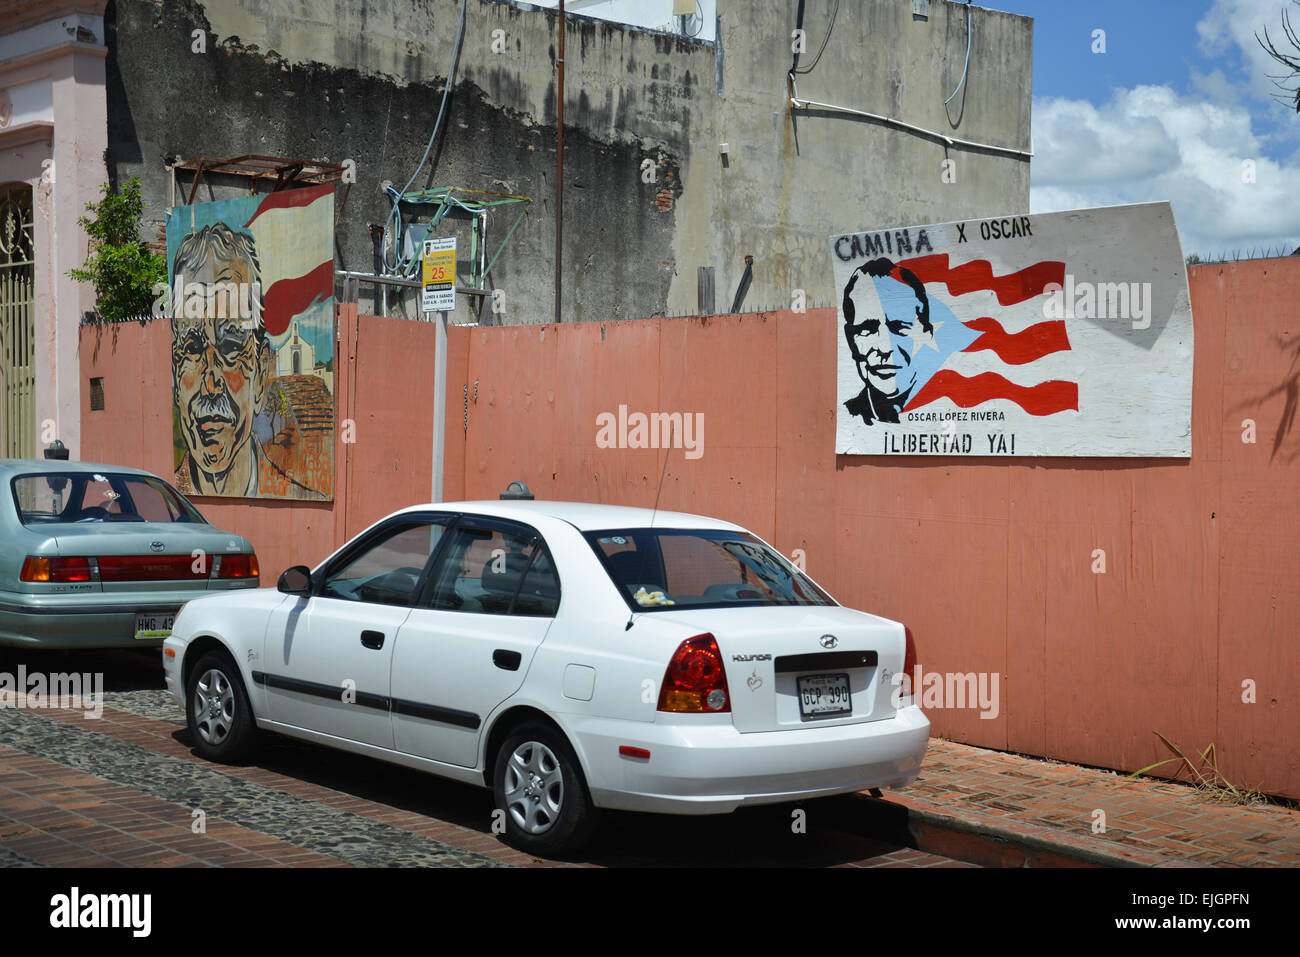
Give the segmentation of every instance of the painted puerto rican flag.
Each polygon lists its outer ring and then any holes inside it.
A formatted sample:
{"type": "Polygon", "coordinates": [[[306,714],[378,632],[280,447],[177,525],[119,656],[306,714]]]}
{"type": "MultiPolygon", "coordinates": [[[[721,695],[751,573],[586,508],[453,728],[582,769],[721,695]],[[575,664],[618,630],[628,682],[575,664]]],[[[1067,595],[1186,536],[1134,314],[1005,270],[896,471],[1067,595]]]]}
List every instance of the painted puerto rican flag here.
{"type": "Polygon", "coordinates": [[[917,386],[903,411],[917,410],[945,397],[965,410],[995,399],[1006,399],[1032,415],[1042,416],[1079,408],[1078,383],[1068,378],[1047,378],[1034,367],[1041,358],[1071,349],[1065,321],[1043,319],[1041,305],[1044,292],[1051,284],[1065,285],[1065,262],[1042,260],[1010,274],[996,275],[987,259],[976,259],[952,265],[948,253],[901,259],[897,267],[909,269],[927,287],[936,351],[920,348],[915,361],[918,373],[917,386]],[[976,312],[995,312],[1001,319],[988,314],[958,321],[955,312],[964,313],[968,305],[976,305],[976,312]],[[999,308],[978,308],[993,298],[999,308]],[[1030,309],[1007,309],[1031,303],[1030,309]],[[955,309],[947,303],[962,299],[955,309]]]}
{"type": "Polygon", "coordinates": [[[864,230],[829,236],[835,305],[836,455],[1084,456],[1190,456],[1193,331],[1187,272],[1170,203],[1143,204],[864,230]]]}
{"type": "Polygon", "coordinates": [[[264,197],[242,227],[252,235],[260,252],[263,281],[263,319],[268,334],[275,338],[285,333],[293,317],[332,299],[334,278],[333,247],[333,185],[325,185],[273,192],[264,197]]]}

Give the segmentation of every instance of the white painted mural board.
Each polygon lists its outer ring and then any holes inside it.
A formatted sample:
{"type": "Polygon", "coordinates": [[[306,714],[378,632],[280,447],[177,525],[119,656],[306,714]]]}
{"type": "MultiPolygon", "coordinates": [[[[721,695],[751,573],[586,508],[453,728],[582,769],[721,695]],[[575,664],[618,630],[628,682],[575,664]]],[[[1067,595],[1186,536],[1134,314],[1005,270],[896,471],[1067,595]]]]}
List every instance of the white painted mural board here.
{"type": "Polygon", "coordinates": [[[830,237],[838,313],[836,453],[861,455],[1068,456],[1191,457],[1193,329],[1185,263],[1170,204],[1154,203],[1030,215],[1020,214],[931,225],[872,229],[830,237]]]}

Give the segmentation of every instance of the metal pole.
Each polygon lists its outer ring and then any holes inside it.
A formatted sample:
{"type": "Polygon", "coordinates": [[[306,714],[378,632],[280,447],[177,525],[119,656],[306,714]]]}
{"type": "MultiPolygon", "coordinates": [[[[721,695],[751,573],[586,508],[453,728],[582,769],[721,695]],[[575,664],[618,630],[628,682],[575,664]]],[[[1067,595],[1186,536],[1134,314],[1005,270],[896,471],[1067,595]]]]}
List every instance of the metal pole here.
{"type": "Polygon", "coordinates": [[[437,503],[443,501],[443,482],[445,435],[445,396],[447,385],[447,313],[443,311],[436,314],[434,385],[435,390],[433,408],[433,449],[431,495],[431,502],[437,503]]]}
{"type": "Polygon", "coordinates": [[[564,83],[566,18],[564,0],[559,0],[557,79],[557,158],[556,181],[556,238],[555,261],[555,321],[558,325],[561,321],[562,263],[563,202],[563,168],[564,100],[565,94],[564,83]]]}

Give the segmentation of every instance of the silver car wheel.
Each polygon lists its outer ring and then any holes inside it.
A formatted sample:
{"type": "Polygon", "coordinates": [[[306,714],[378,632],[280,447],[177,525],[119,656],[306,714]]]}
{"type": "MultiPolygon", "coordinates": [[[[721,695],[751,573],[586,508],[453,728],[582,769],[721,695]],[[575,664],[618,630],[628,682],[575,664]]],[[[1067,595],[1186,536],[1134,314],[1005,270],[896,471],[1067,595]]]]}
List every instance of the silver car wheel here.
{"type": "Polygon", "coordinates": [[[195,724],[199,734],[207,744],[214,746],[220,745],[230,733],[234,720],[235,695],[231,680],[219,669],[209,669],[196,684],[193,704],[195,724]]]}
{"type": "Polygon", "coordinates": [[[564,790],[562,769],[554,753],[540,742],[528,741],[519,745],[511,755],[506,765],[504,788],[506,806],[516,825],[529,834],[536,835],[549,830],[559,818],[563,804],[564,790]]]}

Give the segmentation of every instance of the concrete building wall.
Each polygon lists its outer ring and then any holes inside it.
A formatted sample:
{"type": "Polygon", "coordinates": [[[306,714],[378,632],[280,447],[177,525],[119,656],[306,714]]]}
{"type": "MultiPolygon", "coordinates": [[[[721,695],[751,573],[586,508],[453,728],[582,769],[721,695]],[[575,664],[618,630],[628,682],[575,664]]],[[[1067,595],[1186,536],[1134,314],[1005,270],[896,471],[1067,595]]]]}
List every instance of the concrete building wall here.
{"type": "MultiPolygon", "coordinates": [[[[797,288],[812,302],[829,302],[832,281],[822,253],[831,232],[1027,209],[1028,159],[943,145],[935,139],[844,114],[790,111],[787,84],[796,5],[722,2],[720,42],[698,41],[575,17],[566,29],[564,319],[581,321],[696,312],[698,266],[714,266],[717,310],[729,306],[749,254],[756,258],[748,305],[789,303],[797,288]],[[955,162],[944,183],[942,160],[955,162]]],[[[114,0],[108,11],[110,172],[118,180],[139,175],[159,223],[172,188],[163,157],[231,156],[254,153],[355,162],[357,175],[336,234],[340,268],[373,270],[370,224],[384,222],[390,209],[380,183],[404,184],[416,167],[434,124],[457,28],[458,0],[333,0],[305,6],[290,0],[114,0]],[[196,53],[193,30],[203,30],[204,52],[196,53]]],[[[504,313],[479,316],[484,323],[544,322],[553,319],[554,206],[557,34],[555,13],[522,4],[469,0],[462,55],[443,133],[413,187],[457,185],[532,196],[534,208],[495,268],[491,284],[505,292],[504,313]]],[[[971,67],[962,93],[945,109],[942,102],[959,81],[966,44],[966,5],[935,2],[927,20],[913,19],[911,0],[868,0],[841,6],[821,60],[798,84],[800,96],[887,115],[952,136],[1024,150],[1029,148],[1031,20],[975,8],[971,67]]],[[[810,67],[830,21],[832,0],[809,0],[802,67],[810,67]]],[[[211,178],[197,198],[222,198],[247,187],[211,178]]],[[[499,239],[509,223],[508,213],[495,213],[488,230],[499,239]]]]}
{"type": "Polygon", "coordinates": [[[8,127],[0,130],[0,183],[24,182],[32,187],[35,230],[35,415],[36,449],[40,449],[57,437],[77,456],[80,443],[78,329],[83,315],[94,308],[94,291],[70,279],[67,270],[82,265],[88,252],[87,236],[78,223],[87,203],[98,200],[105,177],[104,154],[107,144],[102,1],[74,4],[35,2],[12,4],[11,18],[0,26],[0,90],[11,96],[14,112],[8,127]]]}
{"type": "MultiPolygon", "coordinates": [[[[1300,509],[1300,437],[1290,414],[1300,336],[1288,318],[1300,288],[1300,262],[1290,259],[1192,267],[1189,284],[1196,329],[1192,459],[886,459],[834,455],[836,315],[833,310],[535,327],[451,329],[448,344],[446,497],[493,498],[512,480],[523,479],[540,499],[595,501],[698,512],[740,522],[791,556],[802,550],[808,571],[842,603],[904,621],[914,633],[925,672],[998,676],[997,710],[985,719],[976,708],[930,710],[936,735],[973,744],[1129,771],[1169,758],[1156,731],[1191,755],[1213,743],[1221,773],[1234,784],[1300,799],[1300,706],[1288,691],[1300,682],[1300,593],[1292,583],[1300,552],[1292,518],[1300,509]],[[701,455],[651,449],[601,447],[596,419],[627,411],[702,414],[701,455]],[[1106,573],[1093,572],[1098,548],[1106,550],[1106,573]],[[1256,335],[1228,335],[1244,324],[1256,335]]],[[[339,444],[336,502],[329,504],[198,499],[208,518],[253,540],[268,585],[288,563],[314,562],[386,512],[426,499],[430,485],[432,325],[362,316],[340,311],[339,421],[352,420],[355,442],[339,444]]],[[[170,465],[167,323],[83,331],[82,375],[105,375],[105,412],[84,411],[87,457],[134,463],[165,475],[170,465]]]]}
{"type": "MultiPolygon", "coordinates": [[[[934,139],[840,112],[789,110],[785,73],[791,67],[795,4],[723,4],[723,88],[694,138],[682,175],[687,188],[679,202],[674,251],[679,267],[670,293],[669,314],[694,310],[696,265],[717,265],[718,308],[725,311],[741,277],[746,253],[755,256],[749,304],[789,307],[795,289],[803,289],[809,303],[830,304],[833,294],[826,252],[831,234],[871,228],[941,221],[1028,209],[1029,160],[943,145],[934,139]],[[729,145],[728,163],[721,162],[719,144],[729,145]],[[946,183],[944,160],[952,162],[946,183]]],[[[931,4],[929,20],[913,20],[911,0],[872,0],[841,5],[823,55],[810,74],[795,77],[800,98],[887,116],[945,135],[1026,151],[1030,149],[1030,73],[1032,21],[987,9],[974,9],[970,69],[961,93],[945,108],[943,102],[960,81],[966,42],[966,6],[947,2],[931,4]]],[[[806,7],[807,52],[799,57],[801,70],[814,63],[834,0],[812,1],[806,7]]]]}
{"type": "MultiPolygon", "coordinates": [[[[567,0],[565,6],[568,13],[650,29],[676,32],[680,29],[677,17],[680,11],[687,10],[692,19],[685,25],[691,37],[712,41],[716,35],[717,0],[567,0]]],[[[558,8],[559,0],[537,0],[535,6],[551,9],[558,8]]]]}

